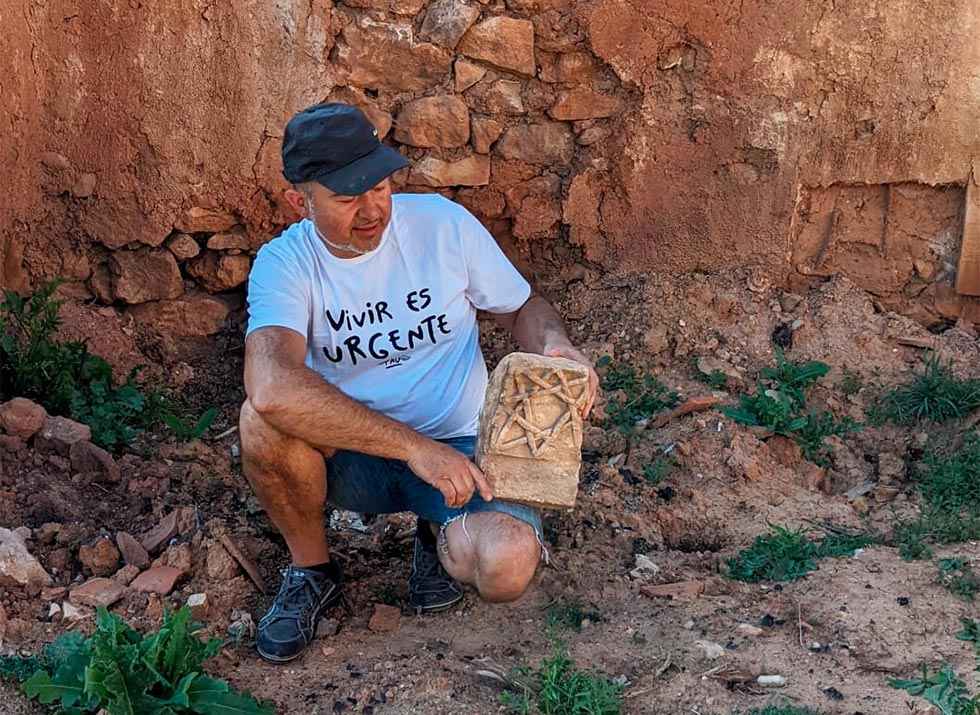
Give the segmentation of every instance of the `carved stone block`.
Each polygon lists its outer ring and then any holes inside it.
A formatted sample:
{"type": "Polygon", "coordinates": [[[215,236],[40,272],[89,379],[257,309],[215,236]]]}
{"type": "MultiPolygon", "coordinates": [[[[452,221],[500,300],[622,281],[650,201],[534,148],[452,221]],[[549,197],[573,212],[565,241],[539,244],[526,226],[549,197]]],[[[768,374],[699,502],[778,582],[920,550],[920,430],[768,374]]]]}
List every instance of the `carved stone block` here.
{"type": "Polygon", "coordinates": [[[522,353],[512,353],[504,358],[491,375],[481,416],[475,459],[481,470],[493,480],[495,498],[548,508],[571,508],[575,504],[581,460],[582,429],[581,408],[587,400],[588,372],[586,367],[572,360],[522,353]]]}

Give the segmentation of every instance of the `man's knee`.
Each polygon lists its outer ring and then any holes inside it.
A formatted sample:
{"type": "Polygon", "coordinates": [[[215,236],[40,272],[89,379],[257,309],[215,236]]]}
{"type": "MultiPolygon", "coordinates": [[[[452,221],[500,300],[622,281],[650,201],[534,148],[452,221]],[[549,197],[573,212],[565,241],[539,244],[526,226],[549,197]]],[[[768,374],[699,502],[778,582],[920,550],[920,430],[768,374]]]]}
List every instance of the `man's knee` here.
{"type": "Polygon", "coordinates": [[[324,459],[327,455],[297,438],[284,434],[266,421],[248,399],[241,406],[239,421],[239,430],[243,471],[248,479],[254,483],[256,479],[271,476],[282,478],[292,475],[308,473],[311,469],[322,474],[324,466],[324,459]]]}
{"type": "Polygon", "coordinates": [[[248,463],[262,462],[283,448],[283,435],[269,425],[254,407],[250,400],[246,399],[240,409],[239,422],[239,432],[243,462],[248,463]]]}
{"type": "Polygon", "coordinates": [[[526,591],[534,576],[541,556],[541,547],[533,528],[529,525],[516,519],[509,518],[498,527],[499,531],[497,537],[480,550],[477,557],[478,588],[482,599],[493,602],[508,602],[516,600],[526,591]]]}

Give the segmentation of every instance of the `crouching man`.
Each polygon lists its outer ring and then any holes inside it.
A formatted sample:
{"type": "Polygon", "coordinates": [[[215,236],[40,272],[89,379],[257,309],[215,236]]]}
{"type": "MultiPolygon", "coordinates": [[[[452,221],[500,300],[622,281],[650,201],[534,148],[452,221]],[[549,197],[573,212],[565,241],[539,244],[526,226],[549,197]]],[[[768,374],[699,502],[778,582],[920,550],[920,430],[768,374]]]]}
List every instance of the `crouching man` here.
{"type": "MultiPolygon", "coordinates": [[[[249,278],[244,402],[240,420],[244,472],[264,509],[287,543],[291,557],[276,598],[258,626],[257,648],[263,658],[280,663],[297,657],[313,639],[319,617],[339,600],[343,581],[338,563],[331,560],[324,524],[324,505],[365,513],[413,512],[419,517],[408,587],[411,606],[424,613],[446,609],[462,599],[461,583],[471,584],[487,602],[516,600],[529,586],[543,552],[540,515],[530,507],[493,499],[493,487],[471,460],[488,373],[479,346],[476,310],[490,311],[526,351],[590,362],[569,342],[559,317],[510,264],[484,227],[462,207],[438,195],[392,195],[389,176],[409,163],[397,152],[381,144],[366,117],[355,107],[334,103],[309,107],[287,123],[282,150],[284,174],[294,187],[284,196],[303,218],[260,250],[249,278]]],[[[591,408],[598,381],[592,370],[586,415],[591,408]]]]}

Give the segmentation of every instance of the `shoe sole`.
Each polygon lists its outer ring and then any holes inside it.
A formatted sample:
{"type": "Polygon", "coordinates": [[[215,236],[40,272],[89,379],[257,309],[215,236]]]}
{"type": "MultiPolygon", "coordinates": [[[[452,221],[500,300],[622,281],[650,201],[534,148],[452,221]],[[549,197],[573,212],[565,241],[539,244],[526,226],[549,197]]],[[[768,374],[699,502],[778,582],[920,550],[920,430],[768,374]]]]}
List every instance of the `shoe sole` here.
{"type": "Polygon", "coordinates": [[[459,596],[447,602],[441,604],[433,605],[426,607],[410,604],[415,611],[423,613],[437,613],[445,611],[449,609],[464,599],[464,595],[460,594],[459,596]]]}
{"type": "Polygon", "coordinates": [[[323,604],[313,619],[313,639],[302,647],[295,655],[285,657],[273,655],[265,652],[256,644],[256,650],[260,657],[267,661],[278,664],[290,662],[300,657],[310,646],[316,638],[316,628],[319,621],[327,611],[341,603],[343,599],[343,591],[339,588],[336,595],[323,604]]]}

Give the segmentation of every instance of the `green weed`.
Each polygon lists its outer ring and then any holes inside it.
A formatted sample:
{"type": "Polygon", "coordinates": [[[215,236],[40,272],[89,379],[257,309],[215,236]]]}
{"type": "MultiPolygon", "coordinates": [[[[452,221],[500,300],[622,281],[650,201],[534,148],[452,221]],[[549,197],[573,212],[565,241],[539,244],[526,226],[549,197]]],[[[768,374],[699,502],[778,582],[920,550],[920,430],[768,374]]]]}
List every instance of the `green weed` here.
{"type": "Polygon", "coordinates": [[[588,609],[575,599],[571,601],[557,602],[548,606],[546,613],[546,627],[549,633],[553,634],[560,630],[571,630],[580,631],[584,620],[588,620],[594,623],[601,620],[600,614],[593,609],[588,609]]]}
{"type": "Polygon", "coordinates": [[[679,395],[662,384],[656,377],[648,373],[638,373],[632,365],[614,365],[609,361],[600,360],[597,366],[606,368],[602,386],[606,392],[623,391],[624,397],[618,400],[611,400],[606,407],[608,425],[614,426],[624,433],[630,433],[641,420],[648,419],[659,412],[676,406],[679,401],[679,395]]]}
{"type": "Polygon", "coordinates": [[[874,538],[866,534],[830,534],[817,543],[809,538],[805,529],[793,530],[783,526],[771,525],[769,534],[757,536],[752,545],[727,561],[729,578],[752,583],[765,580],[774,581],[791,581],[799,579],[817,569],[817,561],[823,558],[850,556],[857,550],[875,542],[874,538]]]}
{"type": "Polygon", "coordinates": [[[201,665],[219,652],[221,641],[214,639],[203,642],[195,634],[199,626],[190,622],[190,609],[184,608],[174,613],[165,613],[162,627],[158,632],[145,636],[132,629],[118,616],[100,608],[96,615],[96,632],[88,638],[77,632],[66,633],[44,650],[40,668],[22,684],[25,695],[43,704],[58,706],[63,714],[76,715],[104,710],[112,714],[175,715],[194,713],[201,715],[271,715],[274,711],[270,704],[261,704],[249,695],[233,691],[225,681],[209,677],[202,672],[201,665]]]}
{"type": "Polygon", "coordinates": [[[182,419],[171,413],[166,413],[162,415],[163,422],[170,428],[177,440],[183,442],[200,439],[207,430],[213,423],[218,413],[216,407],[211,407],[204,412],[196,421],[186,422],[182,419]]]}
{"type": "Polygon", "coordinates": [[[980,696],[971,697],[963,680],[957,676],[950,665],[944,664],[938,672],[931,675],[923,664],[921,677],[906,680],[902,679],[889,679],[889,686],[906,691],[911,695],[921,697],[931,704],[937,707],[942,715],[976,715],[980,710],[980,696]]]}
{"type": "Polygon", "coordinates": [[[182,439],[190,435],[200,436],[214,418],[206,413],[190,427],[173,415],[172,406],[158,391],[145,391],[135,382],[140,368],[133,370],[122,384],[116,384],[109,364],[103,359],[90,353],[82,341],[56,341],[54,336],[59,326],[61,302],[53,297],[59,283],[55,280],[26,298],[7,290],[0,305],[0,394],[3,398],[24,397],[37,401],[51,414],[70,417],[91,427],[93,441],[109,449],[119,448],[132,442],[140,431],[163,421],[182,439]]]}
{"type": "Polygon", "coordinates": [[[964,600],[973,601],[980,590],[980,581],[968,561],[962,558],[948,558],[939,560],[938,567],[939,572],[938,577],[939,583],[948,590],[964,600]]]}
{"type": "Polygon", "coordinates": [[[926,359],[923,371],[914,376],[910,383],[887,392],[873,409],[871,413],[872,421],[879,423],[889,421],[907,426],[922,421],[942,422],[964,416],[980,406],[980,379],[958,379],[952,372],[948,363],[944,364],[937,355],[933,354],[926,359]]]}
{"type": "Polygon", "coordinates": [[[18,682],[22,682],[28,678],[43,665],[41,660],[33,656],[0,656],[0,680],[12,680],[18,682]]]}
{"type": "Polygon", "coordinates": [[[977,663],[976,670],[980,672],[980,621],[970,618],[961,618],[961,623],[964,629],[955,635],[958,640],[972,643],[977,663]]]}
{"type": "Polygon", "coordinates": [[[523,715],[620,715],[622,707],[623,686],[598,673],[579,670],[570,658],[564,645],[556,642],[552,655],[544,659],[537,670],[525,668],[517,669],[512,682],[520,683],[518,692],[506,692],[501,695],[501,700],[511,713],[523,715]]]}
{"type": "Polygon", "coordinates": [[[980,510],[980,439],[974,435],[968,438],[960,449],[949,455],[940,450],[932,450],[925,457],[923,470],[917,471],[914,477],[925,500],[933,507],[948,511],[968,510],[973,511],[980,510]]]}
{"type": "Polygon", "coordinates": [[[915,520],[897,525],[894,534],[902,556],[905,560],[931,558],[932,552],[929,543],[950,544],[980,539],[980,438],[971,435],[957,451],[950,453],[947,449],[934,448],[925,455],[921,466],[913,471],[913,476],[924,502],[921,514],[915,520]]]}
{"type": "Polygon", "coordinates": [[[728,383],[728,377],[723,371],[716,369],[709,372],[702,371],[698,366],[698,357],[692,358],[692,363],[695,379],[707,385],[716,390],[726,390],[728,383]]]}
{"type": "Polygon", "coordinates": [[[645,480],[653,487],[659,483],[670,474],[677,465],[677,462],[669,456],[658,456],[653,462],[643,465],[642,474],[645,480]]]}
{"type": "Polygon", "coordinates": [[[824,443],[825,438],[831,436],[844,436],[860,429],[859,425],[849,418],[838,421],[830,412],[818,413],[807,409],[806,391],[829,371],[829,366],[820,362],[794,363],[787,360],[781,350],[776,349],[776,366],[763,369],[760,374],[760,382],[754,394],[740,395],[738,406],[723,407],[721,412],[739,424],[763,427],[775,433],[794,439],[801,447],[807,459],[822,466],[829,465],[829,453],[824,443]]]}
{"type": "Polygon", "coordinates": [[[980,513],[959,513],[942,510],[927,505],[916,520],[909,522],[899,523],[895,528],[895,540],[898,544],[900,556],[907,560],[923,560],[931,558],[933,554],[930,544],[953,544],[980,539],[980,513]]]}

